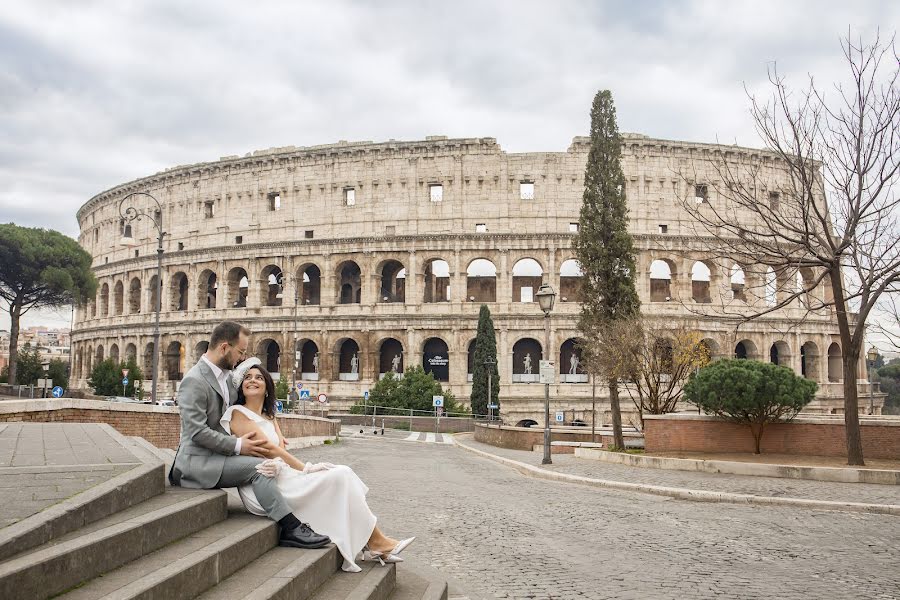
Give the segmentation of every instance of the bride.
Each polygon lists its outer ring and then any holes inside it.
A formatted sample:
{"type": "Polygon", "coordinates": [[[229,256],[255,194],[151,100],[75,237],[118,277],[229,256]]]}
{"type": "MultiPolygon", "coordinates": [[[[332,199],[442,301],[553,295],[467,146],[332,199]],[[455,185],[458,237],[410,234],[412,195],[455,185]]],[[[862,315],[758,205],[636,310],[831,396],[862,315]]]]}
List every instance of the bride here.
{"type": "MultiPolygon", "coordinates": [[[[239,393],[235,405],[228,408],[221,419],[222,426],[230,435],[241,436],[254,432],[269,439],[269,459],[257,466],[257,470],[265,475],[276,478],[280,490],[296,515],[318,532],[330,537],[344,558],[343,571],[361,572],[354,559],[364,549],[364,559],[375,559],[382,563],[403,561],[398,554],[416,538],[399,541],[386,536],[376,525],[376,518],[369,508],[365,497],[369,489],[349,467],[341,465],[303,463],[286,451],[283,437],[275,417],[275,393],[273,380],[257,358],[249,358],[236,367],[231,375],[239,393]]],[[[266,515],[253,493],[252,486],[247,485],[237,488],[247,510],[253,514],[266,515]]]]}

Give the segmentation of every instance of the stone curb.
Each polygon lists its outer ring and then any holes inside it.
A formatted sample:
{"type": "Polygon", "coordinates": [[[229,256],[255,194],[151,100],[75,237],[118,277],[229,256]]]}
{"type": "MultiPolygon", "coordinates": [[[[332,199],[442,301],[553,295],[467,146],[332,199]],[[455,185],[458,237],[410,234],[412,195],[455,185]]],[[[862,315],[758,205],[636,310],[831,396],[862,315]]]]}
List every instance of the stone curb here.
{"type": "Polygon", "coordinates": [[[617,453],[589,448],[575,448],[574,455],[579,458],[642,468],[649,468],[696,472],[757,476],[846,483],[861,483],[887,485],[900,485],[900,471],[881,469],[858,469],[850,467],[829,467],[786,465],[767,463],[752,463],[736,461],[712,460],[646,456],[617,453]]]}
{"type": "Polygon", "coordinates": [[[800,508],[881,514],[900,516],[900,505],[872,504],[849,502],[826,501],[781,497],[758,496],[746,494],[676,488],[597,479],[575,475],[554,472],[467,446],[458,439],[461,433],[453,438],[457,445],[470,452],[508,466],[525,475],[552,481],[581,484],[590,486],[656,495],[697,502],[729,503],[765,506],[786,506],[800,508]]]}

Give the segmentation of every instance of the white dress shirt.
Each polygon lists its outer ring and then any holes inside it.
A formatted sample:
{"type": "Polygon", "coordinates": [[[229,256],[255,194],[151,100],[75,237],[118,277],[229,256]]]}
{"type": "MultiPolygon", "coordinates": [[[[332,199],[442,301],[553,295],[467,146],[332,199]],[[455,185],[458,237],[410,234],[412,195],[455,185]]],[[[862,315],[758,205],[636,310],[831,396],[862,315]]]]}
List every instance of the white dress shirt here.
{"type": "MultiPolygon", "coordinates": [[[[226,407],[230,405],[230,395],[227,381],[230,371],[225,371],[220,368],[209,360],[204,353],[201,358],[210,368],[220,387],[221,393],[225,403],[226,407]]],[[[236,442],[234,455],[239,455],[241,448],[241,438],[237,437],[236,442]]]]}

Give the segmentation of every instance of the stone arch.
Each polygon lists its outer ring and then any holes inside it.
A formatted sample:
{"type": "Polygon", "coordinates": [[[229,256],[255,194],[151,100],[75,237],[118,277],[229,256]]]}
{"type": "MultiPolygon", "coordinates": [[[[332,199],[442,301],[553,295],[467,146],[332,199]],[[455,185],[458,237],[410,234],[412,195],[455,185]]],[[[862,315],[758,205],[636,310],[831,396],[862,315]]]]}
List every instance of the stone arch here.
{"type": "Polygon", "coordinates": [[[300,305],[319,305],[321,302],[321,271],[317,265],[311,263],[300,266],[297,270],[297,277],[296,279],[300,286],[297,292],[300,305]]]}
{"type": "Polygon", "coordinates": [[[802,345],[800,350],[801,364],[801,375],[814,381],[818,381],[818,369],[819,353],[818,346],[812,341],[807,341],[802,345]]]}
{"type": "Polygon", "coordinates": [[[513,347],[512,358],[513,362],[512,383],[530,383],[539,381],[539,361],[543,359],[542,346],[535,338],[524,337],[516,341],[513,347]]]}
{"type": "Polygon", "coordinates": [[[446,302],[450,301],[450,274],[449,263],[443,259],[437,258],[426,260],[424,274],[424,295],[423,299],[424,303],[446,302]]]}
{"type": "Polygon", "coordinates": [[[340,338],[335,345],[335,351],[337,355],[337,359],[335,363],[338,369],[338,375],[337,379],[344,381],[356,381],[360,379],[360,373],[362,369],[359,344],[352,338],[340,338]]]}
{"type": "Polygon", "coordinates": [[[755,360],[758,359],[758,351],[756,345],[749,339],[740,340],[735,346],[734,351],[734,358],[739,359],[751,359],[755,360]]]}
{"type": "Polygon", "coordinates": [[[169,290],[170,288],[170,303],[169,310],[174,311],[188,311],[189,283],[186,273],[179,271],[170,277],[169,290]]]}
{"type": "Polygon", "coordinates": [[[475,350],[477,338],[472,338],[469,342],[467,346],[467,381],[471,383],[473,381],[474,369],[475,350]]]}
{"type": "Polygon", "coordinates": [[[100,291],[99,306],[100,316],[103,317],[109,316],[109,284],[104,282],[101,287],[100,291]]]}
{"type": "Polygon", "coordinates": [[[559,298],[561,302],[579,302],[582,300],[581,283],[583,276],[583,272],[580,265],[576,259],[567,259],[561,264],[560,271],[560,291],[559,298]]]}
{"type": "Polygon", "coordinates": [[[390,337],[384,339],[378,344],[379,366],[379,378],[382,378],[387,372],[392,372],[396,375],[402,375],[404,371],[404,351],[402,343],[394,338],[390,337]]]}
{"type": "Polygon", "coordinates": [[[404,266],[400,261],[393,259],[389,259],[382,262],[376,270],[380,282],[379,289],[378,302],[389,303],[397,302],[401,303],[405,302],[406,270],[404,266]]]}
{"type": "Polygon", "coordinates": [[[144,373],[149,375],[148,379],[153,377],[155,375],[152,371],[153,361],[155,353],[155,344],[151,341],[146,344],[143,352],[141,368],[144,373]]]}
{"type": "Polygon", "coordinates": [[[471,261],[467,267],[466,297],[467,301],[480,303],[489,302],[496,302],[496,277],[497,269],[493,262],[484,258],[478,258],[471,261]]]}
{"type": "Polygon", "coordinates": [[[511,301],[516,302],[529,303],[534,301],[534,294],[540,287],[543,282],[543,268],[538,261],[529,257],[518,259],[514,265],[512,271],[512,296],[511,301]]]}
{"type": "Polygon", "coordinates": [[[704,261],[697,261],[692,265],[691,272],[692,296],[693,301],[697,303],[711,303],[711,284],[712,270],[708,264],[704,261]]]}
{"type": "Polygon", "coordinates": [[[217,305],[218,282],[216,273],[209,269],[204,269],[199,276],[197,288],[198,290],[198,305],[200,309],[215,309],[217,305]]]}
{"type": "Polygon", "coordinates": [[[533,419],[522,419],[516,423],[515,427],[520,427],[527,428],[537,426],[538,422],[533,419]]]}
{"type": "Polygon", "coordinates": [[[125,347],[124,355],[124,359],[126,363],[130,360],[137,360],[137,346],[133,343],[128,343],[125,347]]]}
{"type": "Polygon", "coordinates": [[[569,338],[560,346],[559,359],[559,371],[561,383],[585,383],[589,380],[588,375],[584,369],[581,360],[581,350],[578,345],[578,338],[569,338]]]}
{"type": "Polygon", "coordinates": [[[139,314],[141,311],[141,302],[142,286],[140,278],[134,276],[130,281],[129,285],[128,302],[128,310],[129,314],[139,314]]]}
{"type": "Polygon", "coordinates": [[[841,347],[837,342],[833,342],[828,349],[828,382],[841,382],[843,379],[843,365],[841,347]]]}
{"type": "Polygon", "coordinates": [[[668,337],[657,337],[654,342],[654,353],[657,358],[657,366],[660,374],[672,374],[674,367],[674,340],[668,337]]]}
{"type": "Polygon", "coordinates": [[[75,353],[74,374],[76,378],[86,379],[84,371],[83,349],[80,344],[75,353]]]}
{"type": "Polygon", "coordinates": [[[700,342],[706,349],[707,355],[710,361],[718,360],[722,357],[721,352],[720,346],[717,341],[712,338],[703,338],[700,342]]]}
{"type": "Polygon", "coordinates": [[[278,265],[270,264],[263,268],[260,274],[260,305],[265,306],[283,306],[283,291],[284,275],[282,270],[278,265]]]}
{"type": "Polygon", "coordinates": [[[732,300],[734,300],[746,302],[747,300],[745,286],[746,288],[746,277],[744,269],[738,263],[734,263],[729,270],[730,285],[732,300]]]}
{"type": "Polygon", "coordinates": [[[666,302],[671,301],[672,297],[671,283],[675,272],[675,266],[673,262],[667,259],[656,259],[651,262],[650,269],[650,302],[666,302]]]}
{"type": "Polygon", "coordinates": [[[433,337],[425,340],[422,347],[422,366],[426,373],[431,373],[436,381],[445,382],[449,381],[449,373],[450,363],[449,348],[446,342],[442,339],[438,337],[433,337]]]}
{"type": "Polygon", "coordinates": [[[241,267],[234,267],[228,272],[227,281],[227,306],[230,308],[245,308],[247,305],[247,301],[249,293],[249,279],[246,270],[241,267]]]}
{"type": "Polygon", "coordinates": [[[281,348],[277,341],[271,338],[263,338],[257,345],[256,355],[262,363],[262,365],[271,375],[273,379],[277,381],[280,377],[281,361],[281,348]]]}
{"type": "Polygon", "coordinates": [[[124,314],[124,285],[122,281],[117,281],[114,286],[113,297],[113,308],[115,316],[124,314]]]}
{"type": "Polygon", "coordinates": [[[338,304],[361,304],[361,299],[362,286],[361,271],[359,266],[354,260],[345,260],[339,264],[336,270],[338,286],[338,304]]]}
{"type": "Polygon", "coordinates": [[[86,365],[85,374],[85,379],[89,378],[93,369],[93,349],[89,344],[85,356],[86,365]]]}
{"type": "Polygon", "coordinates": [[[96,362],[99,363],[103,361],[105,356],[104,351],[104,347],[102,344],[98,344],[95,350],[95,354],[96,362]]]}
{"type": "Polygon", "coordinates": [[[117,365],[120,361],[120,353],[118,344],[114,343],[110,345],[109,354],[109,358],[113,360],[117,365]]]}
{"type": "Polygon", "coordinates": [[[184,372],[184,348],[180,341],[175,340],[169,343],[165,355],[165,363],[166,379],[169,381],[179,381],[183,378],[184,372]]]}
{"type": "Polygon", "coordinates": [[[319,381],[319,374],[322,365],[319,348],[315,341],[308,339],[304,339],[297,342],[297,362],[299,366],[301,380],[319,381]]]}
{"type": "Polygon", "coordinates": [[[199,342],[195,345],[194,352],[194,363],[198,362],[204,354],[208,351],[209,345],[209,340],[204,340],[199,342]]]}
{"type": "Polygon", "coordinates": [[[791,356],[790,347],[788,343],[782,340],[779,340],[772,344],[770,348],[769,359],[772,364],[788,367],[790,366],[790,360],[791,356]]]}

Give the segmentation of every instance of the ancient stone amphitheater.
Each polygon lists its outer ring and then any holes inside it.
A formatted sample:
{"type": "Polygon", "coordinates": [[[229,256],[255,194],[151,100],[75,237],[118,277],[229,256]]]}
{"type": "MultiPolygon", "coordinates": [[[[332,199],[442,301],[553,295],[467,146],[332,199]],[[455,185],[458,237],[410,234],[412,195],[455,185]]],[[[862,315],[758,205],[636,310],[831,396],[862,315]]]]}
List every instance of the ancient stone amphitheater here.
{"type": "MultiPolygon", "coordinates": [[[[328,396],[332,411],[357,402],[382,374],[421,364],[461,398],[468,398],[478,311],[483,303],[489,305],[497,331],[503,419],[513,423],[542,415],[543,386],[538,384],[538,361],[548,353],[560,375],[551,390],[552,410],[566,411],[566,421],[590,421],[591,383],[572,357],[577,331],[579,269],[570,244],[578,226],[588,139],[577,137],[566,152],[506,153],[493,138],[452,139],[436,136],[420,141],[357,142],[310,147],[283,147],[174,168],[100,192],[79,209],[80,243],[92,254],[99,288],[96,300],[77,312],[75,319],[73,385],[84,389],[93,363],[105,357],[135,356],[149,374],[153,352],[159,352],[161,397],[173,397],[180,378],[205,350],[208,333],[219,320],[237,320],[252,328],[251,349],[270,370],[328,396]],[[119,214],[119,200],[134,191],[151,193],[162,205],[163,249],[160,347],[153,345],[153,310],[156,300],[156,230],[147,218],[126,225],[119,214]],[[532,296],[543,281],[559,292],[551,318],[551,340],[545,353],[543,315],[532,296]],[[138,246],[119,244],[126,227],[138,246]]],[[[712,258],[680,200],[717,201],[714,161],[725,155],[757,162],[768,176],[768,201],[777,202],[781,187],[771,154],[752,149],[664,140],[625,134],[623,156],[632,231],[638,251],[638,288],[645,314],[699,330],[715,356],[740,356],[777,361],[819,382],[821,391],[811,411],[839,412],[841,403],[840,345],[832,313],[823,310],[794,325],[807,311],[799,304],[735,329],[728,321],[699,313],[722,297],[732,310],[751,312],[770,299],[744,291],[766,283],[752,264],[724,267],[712,258]]],[[[147,197],[135,197],[132,204],[152,212],[156,205],[147,197]]],[[[603,385],[597,387],[605,413],[603,385]]]]}

